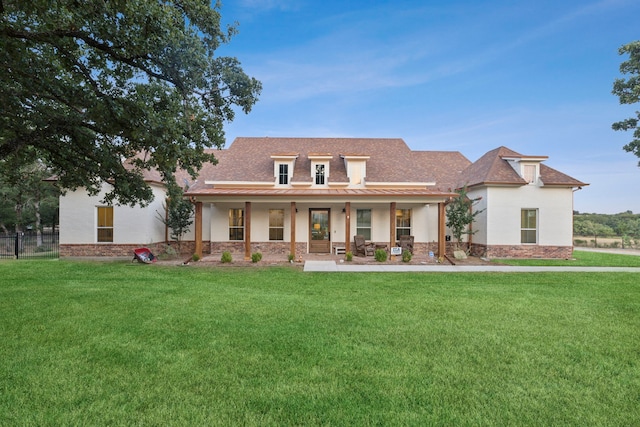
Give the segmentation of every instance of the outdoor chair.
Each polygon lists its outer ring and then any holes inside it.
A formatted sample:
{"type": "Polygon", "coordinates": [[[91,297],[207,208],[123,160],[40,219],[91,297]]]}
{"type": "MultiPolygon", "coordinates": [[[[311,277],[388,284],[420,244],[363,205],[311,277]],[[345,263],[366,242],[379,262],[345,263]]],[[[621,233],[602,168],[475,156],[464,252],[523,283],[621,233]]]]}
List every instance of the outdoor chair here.
{"type": "Polygon", "coordinates": [[[355,255],[358,256],[373,256],[374,252],[374,248],[371,244],[367,244],[363,235],[354,235],[355,255]]]}
{"type": "Polygon", "coordinates": [[[406,250],[410,252],[413,256],[414,236],[405,235],[401,235],[398,244],[401,247],[403,252],[406,250]]]}

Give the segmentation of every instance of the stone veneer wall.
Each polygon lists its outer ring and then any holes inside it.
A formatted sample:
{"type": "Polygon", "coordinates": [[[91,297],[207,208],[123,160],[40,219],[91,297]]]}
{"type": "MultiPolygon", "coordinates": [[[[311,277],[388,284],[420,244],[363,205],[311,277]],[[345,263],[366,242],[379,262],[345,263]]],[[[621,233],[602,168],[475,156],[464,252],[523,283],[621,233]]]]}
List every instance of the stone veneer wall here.
{"type": "MultiPolygon", "coordinates": [[[[172,246],[177,252],[178,248],[178,244],[174,242],[167,243],[163,242],[143,244],[111,244],[107,243],[95,244],[60,244],[59,253],[59,257],[118,257],[131,256],[133,259],[133,253],[134,249],[144,247],[148,248],[156,255],[164,253],[167,246],[172,246]]],[[[183,241],[180,245],[180,254],[193,254],[195,247],[195,241],[183,241]]],[[[210,242],[203,242],[203,252],[206,253],[210,251],[210,242]]]]}
{"type": "MultiPolygon", "coordinates": [[[[571,258],[573,253],[573,246],[506,245],[490,245],[472,244],[471,255],[490,258],[534,258],[567,259],[571,258]]],[[[164,253],[168,244],[178,250],[177,243],[158,242],[150,244],[60,244],[59,257],[118,257],[133,256],[134,248],[147,247],[156,255],[164,253]]],[[[290,251],[290,242],[257,242],[251,244],[251,252],[260,252],[264,255],[287,257],[290,251]]],[[[220,254],[224,251],[228,251],[237,256],[244,256],[244,242],[214,242],[204,241],[203,246],[203,254],[220,254]]],[[[427,255],[431,250],[437,257],[438,242],[423,243],[415,242],[414,247],[414,256],[427,255]]],[[[195,246],[195,241],[182,241],[180,247],[181,254],[194,254],[195,246]]],[[[306,254],[308,250],[307,243],[297,242],[295,258],[302,254],[306,254]]],[[[455,244],[451,242],[446,242],[446,253],[451,254],[455,248],[455,244]]],[[[333,247],[342,245],[338,243],[334,243],[333,247]]],[[[466,244],[461,249],[466,250],[466,244]]],[[[354,245],[350,248],[354,251],[354,245]]]]}
{"type": "MultiPolygon", "coordinates": [[[[161,246],[158,244],[148,244],[144,245],[128,244],[60,244],[59,251],[59,257],[120,257],[129,256],[133,258],[133,253],[134,249],[142,247],[147,247],[155,254],[162,252],[157,249],[161,246]]],[[[162,243],[162,248],[165,246],[162,243]]]]}
{"type": "MultiPolygon", "coordinates": [[[[251,253],[260,252],[264,255],[268,255],[272,257],[277,256],[281,256],[286,260],[290,252],[290,242],[251,242],[251,253]]],[[[245,246],[243,241],[235,242],[211,242],[209,254],[221,254],[226,251],[230,252],[233,255],[240,256],[244,256],[245,246]]],[[[307,253],[307,243],[296,242],[296,256],[307,253]]]]}
{"type": "Polygon", "coordinates": [[[573,252],[573,246],[550,246],[528,245],[488,245],[473,244],[471,254],[475,256],[480,256],[490,258],[536,258],[559,259],[571,259],[573,252]]]}

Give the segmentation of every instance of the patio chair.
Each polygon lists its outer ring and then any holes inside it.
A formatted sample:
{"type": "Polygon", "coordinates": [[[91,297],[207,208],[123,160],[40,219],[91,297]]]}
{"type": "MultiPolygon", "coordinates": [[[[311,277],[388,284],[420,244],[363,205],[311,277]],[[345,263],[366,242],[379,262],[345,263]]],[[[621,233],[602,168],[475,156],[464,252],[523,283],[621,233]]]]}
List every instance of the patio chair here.
{"type": "Polygon", "coordinates": [[[354,235],[355,255],[358,256],[373,256],[374,252],[374,248],[371,244],[367,244],[363,235],[354,235]]]}
{"type": "Polygon", "coordinates": [[[410,252],[413,256],[414,236],[405,235],[401,235],[398,244],[402,249],[403,253],[406,250],[410,252]]]}

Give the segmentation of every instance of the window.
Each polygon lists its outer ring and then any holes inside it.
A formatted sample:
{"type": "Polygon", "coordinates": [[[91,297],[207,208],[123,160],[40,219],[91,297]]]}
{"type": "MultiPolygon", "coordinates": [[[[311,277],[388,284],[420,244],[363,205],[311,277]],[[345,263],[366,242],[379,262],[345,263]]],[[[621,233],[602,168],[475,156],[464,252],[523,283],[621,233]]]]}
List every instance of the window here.
{"type": "Polygon", "coordinates": [[[324,185],[325,183],[325,165],[323,164],[317,164],[315,167],[315,184],[318,185],[324,185]]]}
{"type": "Polygon", "coordinates": [[[229,209],[229,240],[244,240],[244,209],[229,209]]]}
{"type": "Polygon", "coordinates": [[[400,236],[405,235],[411,235],[411,209],[396,209],[396,240],[399,240],[400,236]]]}
{"type": "Polygon", "coordinates": [[[288,164],[280,164],[279,166],[278,183],[281,185],[287,185],[288,183],[288,176],[289,178],[288,171],[288,164]]]}
{"type": "Polygon", "coordinates": [[[357,226],[356,224],[357,229],[356,234],[364,236],[365,240],[371,240],[371,209],[359,209],[356,211],[357,215],[357,226]]]}
{"type": "Polygon", "coordinates": [[[533,244],[537,243],[537,209],[521,209],[521,243],[526,244],[533,244]]]}
{"type": "Polygon", "coordinates": [[[281,241],[284,240],[284,209],[269,209],[269,240],[281,241]]]}
{"type": "Polygon", "coordinates": [[[523,165],[523,171],[524,179],[530,184],[535,183],[537,179],[536,178],[537,173],[536,172],[536,165],[523,165]]]}
{"type": "Polygon", "coordinates": [[[113,242],[113,207],[97,207],[97,242],[113,242]]]}

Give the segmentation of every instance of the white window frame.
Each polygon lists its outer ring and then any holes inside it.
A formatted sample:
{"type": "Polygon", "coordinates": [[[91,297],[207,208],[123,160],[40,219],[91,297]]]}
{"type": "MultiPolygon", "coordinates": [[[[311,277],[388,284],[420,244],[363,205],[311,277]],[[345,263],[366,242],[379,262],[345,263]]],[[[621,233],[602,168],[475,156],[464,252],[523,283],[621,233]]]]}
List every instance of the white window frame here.
{"type": "Polygon", "coordinates": [[[268,224],[269,232],[269,241],[284,241],[284,230],[285,214],[284,209],[269,209],[269,226],[268,224]],[[281,214],[282,224],[272,224],[272,213],[275,213],[275,211],[279,211],[281,214]],[[277,232],[279,231],[281,235],[281,238],[272,238],[272,231],[277,232]]]}
{"type": "Polygon", "coordinates": [[[230,208],[229,211],[229,225],[229,241],[244,241],[245,233],[245,214],[243,208],[230,208]],[[234,237],[238,231],[238,229],[241,233],[241,239],[236,239],[232,238],[232,230],[236,233],[233,234],[234,237]],[[240,224],[234,223],[234,220],[240,220],[240,224]],[[239,216],[235,215],[238,212],[242,213],[239,216]]]}
{"type": "Polygon", "coordinates": [[[287,163],[278,163],[277,166],[277,173],[278,185],[289,185],[290,181],[290,165],[287,163]],[[285,169],[284,174],[282,170],[284,167],[285,169]]]}
{"type": "Polygon", "coordinates": [[[396,219],[395,217],[396,224],[396,228],[395,232],[396,236],[396,240],[400,240],[399,239],[401,235],[411,235],[412,223],[413,216],[412,209],[396,209],[396,219]],[[408,212],[408,226],[404,225],[402,226],[398,226],[398,222],[400,217],[404,215],[404,212],[408,212]],[[408,230],[408,233],[404,233],[400,234],[400,230],[408,230]],[[402,214],[398,213],[402,212],[402,214]]]}
{"type": "Polygon", "coordinates": [[[537,245],[539,237],[538,233],[539,227],[539,210],[534,208],[522,208],[520,212],[520,231],[521,239],[520,237],[521,244],[526,245],[537,245]],[[532,228],[530,223],[525,224],[525,212],[534,212],[535,218],[535,223],[532,228]],[[525,235],[529,237],[532,230],[535,236],[534,238],[535,242],[525,241],[531,239],[525,238],[525,235]]]}
{"type": "Polygon", "coordinates": [[[114,235],[114,230],[115,214],[113,206],[96,206],[96,241],[99,243],[113,243],[115,238],[114,235]],[[104,218],[105,222],[103,224],[102,219],[104,219],[100,217],[100,213],[102,209],[106,209],[111,211],[111,224],[109,225],[106,224],[106,218],[104,218]],[[101,239],[101,231],[110,231],[110,240],[105,240],[103,236],[101,239]]]}
{"type": "Polygon", "coordinates": [[[313,164],[313,179],[314,185],[319,186],[327,186],[328,170],[328,166],[326,163],[318,162],[313,164]],[[318,182],[320,177],[322,182],[318,182]]]}
{"type": "Polygon", "coordinates": [[[365,236],[365,240],[371,240],[372,235],[372,209],[356,209],[356,234],[365,236]],[[368,211],[369,215],[369,222],[368,227],[365,223],[363,226],[360,222],[361,212],[365,212],[368,211]]]}

